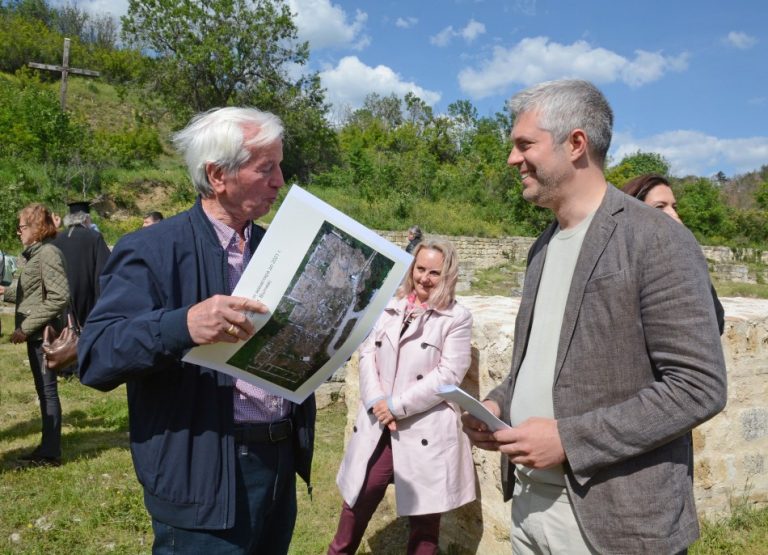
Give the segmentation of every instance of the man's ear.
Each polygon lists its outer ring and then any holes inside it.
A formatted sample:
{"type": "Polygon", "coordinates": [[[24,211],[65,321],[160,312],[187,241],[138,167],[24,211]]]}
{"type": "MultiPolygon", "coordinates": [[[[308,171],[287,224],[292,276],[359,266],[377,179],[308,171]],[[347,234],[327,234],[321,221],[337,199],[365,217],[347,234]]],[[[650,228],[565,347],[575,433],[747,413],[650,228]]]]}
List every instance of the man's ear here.
{"type": "Polygon", "coordinates": [[[575,161],[582,157],[587,155],[588,149],[588,139],[585,131],[578,128],[573,130],[572,130],[568,138],[571,154],[571,159],[575,161]]]}
{"type": "Polygon", "coordinates": [[[218,194],[224,191],[225,188],[224,179],[225,170],[220,166],[212,162],[206,162],[205,169],[206,175],[209,183],[214,192],[218,194]]]}

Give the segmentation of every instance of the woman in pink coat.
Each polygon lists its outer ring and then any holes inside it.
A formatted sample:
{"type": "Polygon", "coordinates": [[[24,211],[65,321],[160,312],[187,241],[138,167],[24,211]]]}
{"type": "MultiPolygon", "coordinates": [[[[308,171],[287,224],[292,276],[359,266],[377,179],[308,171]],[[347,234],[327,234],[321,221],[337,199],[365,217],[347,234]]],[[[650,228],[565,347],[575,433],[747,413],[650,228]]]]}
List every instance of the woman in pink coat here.
{"type": "Polygon", "coordinates": [[[461,428],[459,408],[441,399],[436,393],[442,385],[461,383],[470,365],[472,315],[454,299],[458,270],[455,248],[448,242],[430,241],[419,243],[414,252],[415,257],[404,282],[360,349],[360,406],[351,437],[337,477],[337,483],[344,500],[337,532],[329,548],[329,555],[356,553],[368,523],[384,494],[388,484],[394,482],[398,515],[408,515],[410,523],[408,554],[437,554],[440,514],[475,500],[475,476],[470,444],[461,428]]]}

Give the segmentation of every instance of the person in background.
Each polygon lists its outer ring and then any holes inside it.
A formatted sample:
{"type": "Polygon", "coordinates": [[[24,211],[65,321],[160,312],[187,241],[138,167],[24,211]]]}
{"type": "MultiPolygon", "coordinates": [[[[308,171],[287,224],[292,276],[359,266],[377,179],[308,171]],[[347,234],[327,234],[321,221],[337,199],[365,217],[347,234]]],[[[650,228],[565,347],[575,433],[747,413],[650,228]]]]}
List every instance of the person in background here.
{"type": "MultiPolygon", "coordinates": [[[[683,223],[678,215],[676,198],[668,180],[663,176],[656,174],[643,174],[625,183],[621,190],[627,194],[642,201],[648,205],[661,210],[678,223],[683,223]]],[[[717,295],[714,285],[710,284],[710,290],[716,314],[719,332],[723,334],[725,325],[724,316],[724,309],[717,295]]]]}
{"type": "Polygon", "coordinates": [[[283,125],[277,116],[251,108],[226,107],[199,114],[173,137],[199,195],[193,207],[158,224],[127,234],[116,244],[101,276],[101,294],[83,329],[78,350],[82,384],[106,391],[125,383],[128,397],[131,452],[154,531],[153,553],[287,554],[297,513],[296,473],[309,484],[314,436],[315,412],[314,394],[299,405],[227,374],[181,360],[193,346],[244,341],[255,333],[247,312],[267,312],[262,302],[230,295],[265,232],[252,221],[268,213],[284,183],[280,164],[283,157],[283,125]]]}
{"type": "Polygon", "coordinates": [[[68,304],[70,296],[64,257],[59,249],[51,243],[57,232],[50,212],[43,204],[33,203],[20,210],[17,231],[24,249],[22,255],[26,262],[15,284],[7,287],[0,286],[0,293],[5,301],[15,303],[15,329],[10,338],[12,344],[26,342],[28,358],[39,402],[42,421],[42,441],[32,452],[19,457],[22,462],[40,466],[59,466],[61,462],[61,436],[62,410],[58,393],[57,374],[46,368],[42,353],[43,330],[48,323],[56,323],[59,330],[63,326],[62,315],[68,304]]]}
{"type": "Polygon", "coordinates": [[[514,119],[508,163],[521,173],[524,200],[552,210],[555,219],[530,248],[524,288],[516,321],[511,373],[489,394],[482,404],[512,427],[494,432],[466,412],[463,416],[465,431],[477,447],[502,453],[502,487],[505,499],[512,498],[512,552],[518,554],[549,553],[682,553],[700,535],[692,484],[692,429],[721,411],[727,400],[725,364],[713,305],[700,300],[709,294],[707,263],[692,233],[657,210],[651,210],[605,182],[604,165],[612,135],[613,113],[603,94],[593,84],[578,80],[561,80],[536,85],[515,95],[509,103],[514,119]]]}
{"type": "MultiPolygon", "coordinates": [[[[99,277],[110,254],[110,251],[102,235],[89,227],[88,202],[79,202],[69,204],[70,213],[64,217],[64,229],[58,232],[52,243],[60,249],[67,263],[67,276],[70,289],[72,314],[80,328],[84,325],[100,293],[99,277]]],[[[75,365],[69,368],[60,370],[59,374],[65,376],[78,374],[75,365]]]]}
{"type": "Polygon", "coordinates": [[[405,249],[406,253],[413,254],[416,246],[421,242],[422,238],[422,232],[419,226],[415,225],[408,229],[407,238],[409,242],[405,249]]]}
{"type": "Polygon", "coordinates": [[[151,211],[144,216],[143,223],[142,227],[147,227],[155,224],[163,220],[164,218],[162,213],[158,211],[151,211]]]}
{"type": "MultiPolygon", "coordinates": [[[[12,283],[17,270],[17,258],[0,250],[0,286],[7,286],[12,283]]],[[[2,336],[2,327],[0,324],[0,336],[2,336]]]]}
{"type": "Polygon", "coordinates": [[[394,481],[398,515],[409,515],[410,529],[407,554],[437,554],[441,514],[475,500],[475,476],[470,444],[461,430],[458,409],[436,395],[442,385],[460,385],[470,365],[472,317],[468,310],[455,301],[455,288],[458,275],[458,261],[454,247],[448,242],[429,241],[419,244],[404,282],[360,348],[360,405],[351,437],[336,480],[344,500],[337,531],[328,551],[330,555],[356,553],[369,521],[382,498],[389,483],[394,481]]]}
{"type": "Polygon", "coordinates": [[[79,224],[87,228],[100,233],[98,226],[93,221],[90,214],[91,203],[88,201],[75,201],[68,203],[69,214],[64,217],[63,223],[65,227],[69,227],[68,221],[71,222],[77,220],[79,224]]]}

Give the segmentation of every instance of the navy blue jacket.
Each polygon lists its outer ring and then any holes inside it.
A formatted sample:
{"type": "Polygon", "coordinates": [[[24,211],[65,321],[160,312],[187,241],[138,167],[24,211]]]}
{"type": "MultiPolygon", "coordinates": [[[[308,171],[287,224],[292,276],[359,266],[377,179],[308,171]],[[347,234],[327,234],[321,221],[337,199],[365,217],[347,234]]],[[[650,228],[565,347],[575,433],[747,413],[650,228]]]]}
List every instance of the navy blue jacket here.
{"type": "MultiPolygon", "coordinates": [[[[217,530],[233,527],[235,515],[235,449],[233,435],[233,377],[181,361],[182,357],[193,345],[186,322],[189,307],[216,294],[228,293],[227,263],[225,254],[199,200],[190,210],[123,237],[115,247],[101,275],[101,295],[89,317],[78,346],[82,383],[106,392],[125,382],[127,387],[131,451],[138,478],[144,489],[145,503],[150,514],[159,521],[181,528],[217,530]]],[[[309,484],[314,436],[315,398],[311,395],[302,405],[293,405],[297,472],[309,484]]],[[[254,252],[265,230],[253,225],[250,247],[254,252]]]]}

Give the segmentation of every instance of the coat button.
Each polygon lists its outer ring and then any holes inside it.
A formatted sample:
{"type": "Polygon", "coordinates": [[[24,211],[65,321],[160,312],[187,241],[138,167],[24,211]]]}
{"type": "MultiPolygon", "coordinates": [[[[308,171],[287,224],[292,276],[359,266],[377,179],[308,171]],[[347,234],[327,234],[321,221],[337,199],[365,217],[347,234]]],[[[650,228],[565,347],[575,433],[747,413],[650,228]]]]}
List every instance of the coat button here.
{"type": "Polygon", "coordinates": [[[416,379],[419,380],[423,379],[423,376],[420,374],[416,376],[416,379]]]}
{"type": "Polygon", "coordinates": [[[357,432],[357,427],[355,426],[353,426],[353,432],[357,433],[355,432],[357,432]]]}
{"type": "Polygon", "coordinates": [[[426,439],[422,439],[421,442],[421,443],[423,446],[427,446],[428,445],[428,441],[426,439]]]}

